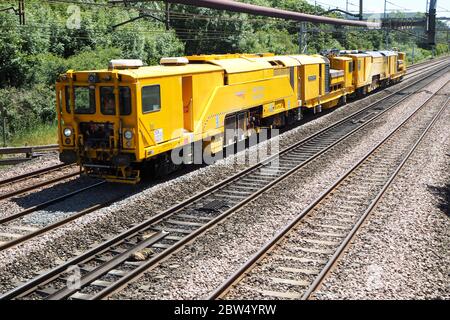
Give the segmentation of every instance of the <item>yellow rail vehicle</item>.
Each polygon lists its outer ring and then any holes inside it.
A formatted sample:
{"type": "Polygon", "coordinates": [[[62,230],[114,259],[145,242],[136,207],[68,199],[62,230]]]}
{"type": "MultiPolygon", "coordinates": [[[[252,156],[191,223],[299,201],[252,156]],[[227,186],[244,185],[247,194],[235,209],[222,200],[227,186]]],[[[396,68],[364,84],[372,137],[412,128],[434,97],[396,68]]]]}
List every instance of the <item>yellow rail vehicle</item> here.
{"type": "Polygon", "coordinates": [[[340,59],[351,59],[352,62],[350,67],[353,74],[353,91],[362,96],[380,87],[384,87],[399,82],[406,72],[406,66],[404,62],[405,58],[405,53],[392,51],[358,51],[341,51],[339,57],[330,57],[332,66],[338,65],[336,61],[340,59]]]}
{"type": "Polygon", "coordinates": [[[65,163],[77,162],[89,175],[100,176],[109,180],[134,183],[139,181],[140,169],[149,164],[161,173],[172,170],[171,152],[196,142],[200,142],[204,151],[213,154],[222,150],[226,146],[248,137],[266,127],[280,127],[300,119],[302,108],[312,108],[316,111],[345,102],[346,96],[355,92],[360,84],[353,65],[358,58],[342,56],[326,57],[315,55],[276,56],[272,54],[252,55],[227,54],[171,58],[162,58],[160,66],[144,67],[139,60],[117,60],[110,63],[109,69],[77,72],[71,70],[61,76],[57,84],[57,102],[59,126],[60,158],[65,163]]]}

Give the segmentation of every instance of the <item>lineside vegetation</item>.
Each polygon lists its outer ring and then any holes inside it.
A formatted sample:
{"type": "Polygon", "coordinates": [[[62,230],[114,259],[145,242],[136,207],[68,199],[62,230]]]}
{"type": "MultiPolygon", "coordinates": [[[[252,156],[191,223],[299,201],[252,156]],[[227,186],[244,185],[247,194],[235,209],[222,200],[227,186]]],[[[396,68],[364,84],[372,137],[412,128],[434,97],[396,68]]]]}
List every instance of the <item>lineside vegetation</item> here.
{"type": "MultiPolygon", "coordinates": [[[[0,12],[0,135],[5,132],[8,145],[55,143],[57,138],[55,133],[55,95],[54,84],[58,75],[70,69],[81,70],[106,68],[109,60],[120,58],[144,60],[149,65],[158,63],[160,57],[211,53],[260,52],[272,52],[278,54],[298,53],[298,24],[291,22],[179,5],[171,5],[170,29],[166,30],[164,7],[161,2],[150,2],[137,8],[111,7],[106,0],[43,1],[26,0],[26,25],[20,26],[18,17],[11,11],[0,12]],[[144,13],[148,17],[114,28],[118,24],[139,16],[144,13]]],[[[378,50],[386,48],[382,30],[359,30],[352,28],[308,25],[308,53],[316,53],[325,48],[378,50]]],[[[391,31],[389,35],[389,45],[406,52],[409,60],[414,47],[416,62],[430,58],[433,53],[419,47],[421,39],[408,33],[391,31]]],[[[246,2],[308,13],[319,13],[325,10],[320,7],[315,7],[302,0],[244,0],[246,2]]],[[[448,52],[445,34],[438,34],[437,55],[448,52]]],[[[0,9],[15,6],[17,1],[2,1],[0,9]]],[[[3,145],[3,136],[0,140],[3,145]]]]}

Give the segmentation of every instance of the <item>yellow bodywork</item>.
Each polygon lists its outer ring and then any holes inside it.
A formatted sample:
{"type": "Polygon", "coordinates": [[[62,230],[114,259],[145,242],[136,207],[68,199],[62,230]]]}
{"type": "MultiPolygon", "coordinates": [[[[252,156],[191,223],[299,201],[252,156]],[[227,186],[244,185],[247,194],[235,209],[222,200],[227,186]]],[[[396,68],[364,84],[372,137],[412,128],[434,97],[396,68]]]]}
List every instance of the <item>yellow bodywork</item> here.
{"type": "Polygon", "coordinates": [[[406,73],[406,68],[403,64],[405,57],[405,53],[389,51],[365,51],[367,52],[349,53],[345,53],[340,56],[331,59],[332,63],[338,64],[340,62],[333,62],[336,59],[341,59],[345,57],[352,59],[354,71],[353,74],[353,91],[357,91],[359,89],[362,94],[372,91],[380,86],[385,82],[388,84],[392,81],[394,83],[406,73]]]}
{"type": "Polygon", "coordinates": [[[139,173],[133,166],[197,141],[204,141],[204,148],[214,153],[222,149],[227,143],[223,132],[230,118],[236,116],[237,126],[244,128],[244,135],[249,135],[263,127],[281,127],[288,116],[300,114],[300,108],[333,107],[343,97],[354,92],[359,87],[369,84],[372,80],[370,76],[373,69],[385,68],[383,74],[394,74],[397,62],[393,60],[389,66],[374,64],[369,56],[359,55],[337,56],[329,59],[318,55],[310,56],[304,55],[276,56],[272,54],[230,54],[226,55],[210,55],[186,57],[188,63],[147,67],[84,71],[79,72],[69,71],[57,82],[57,99],[60,152],[71,156],[76,155],[76,161],[83,167],[109,168],[109,173],[101,175],[111,180],[139,181],[139,173]],[[89,90],[89,104],[95,104],[95,111],[90,114],[80,114],[76,112],[76,89],[89,90]],[[105,103],[102,91],[113,90],[115,99],[114,114],[102,114],[105,103]],[[93,146],[89,141],[91,132],[107,132],[111,129],[111,134],[103,144],[93,146]],[[123,100],[122,91],[130,94],[131,111],[130,115],[121,114],[123,100]],[[250,120],[256,117],[260,120],[250,125],[250,120]],[[72,133],[66,137],[67,128],[72,133]],[[154,105],[147,105],[151,100],[154,105]],[[148,107],[156,109],[148,111],[148,107]]]}

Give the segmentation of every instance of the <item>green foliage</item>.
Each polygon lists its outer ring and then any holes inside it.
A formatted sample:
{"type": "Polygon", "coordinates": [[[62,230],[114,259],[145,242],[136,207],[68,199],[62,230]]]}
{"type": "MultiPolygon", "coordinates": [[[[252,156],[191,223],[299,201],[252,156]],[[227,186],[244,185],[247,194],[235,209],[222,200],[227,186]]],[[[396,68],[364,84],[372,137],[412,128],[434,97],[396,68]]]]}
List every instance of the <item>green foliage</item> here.
{"type": "Polygon", "coordinates": [[[0,89],[0,115],[7,118],[7,131],[10,136],[16,134],[25,132],[41,124],[48,123],[46,124],[55,123],[55,94],[53,88],[43,85],[37,85],[29,89],[9,88],[0,89]]]}
{"type": "MultiPolygon", "coordinates": [[[[10,11],[0,12],[0,109],[7,117],[9,134],[24,137],[30,128],[51,127],[55,120],[54,84],[58,75],[69,70],[105,69],[109,60],[116,58],[138,58],[150,65],[157,64],[161,57],[197,54],[246,52],[251,53],[272,52],[278,54],[293,54],[299,51],[299,23],[295,22],[175,4],[171,4],[171,10],[178,13],[171,16],[169,32],[164,28],[164,5],[158,1],[152,1],[127,7],[110,7],[107,0],[79,0],[94,5],[76,5],[68,3],[26,0],[27,24],[20,27],[17,16],[10,11]],[[147,17],[121,24],[142,14],[147,17]]],[[[313,54],[325,49],[386,49],[386,36],[388,36],[389,48],[396,47],[407,53],[407,62],[411,63],[412,52],[414,47],[415,62],[431,57],[431,51],[420,48],[422,44],[409,32],[393,32],[386,34],[379,30],[357,30],[353,28],[324,26],[307,23],[308,53],[313,54]]],[[[239,0],[243,2],[312,14],[323,13],[325,9],[312,5],[304,0],[239,0]]],[[[442,32],[437,35],[436,55],[448,53],[447,36],[442,32]]],[[[1,7],[17,6],[17,0],[3,0],[1,7]]],[[[438,28],[448,28],[444,22],[439,21],[438,28]]],[[[333,17],[342,17],[339,13],[327,14],[333,17]]],[[[404,16],[402,12],[392,13],[398,17],[404,16]]]]}
{"type": "MultiPolygon", "coordinates": [[[[57,123],[50,124],[39,124],[33,127],[33,130],[25,131],[17,133],[11,136],[8,142],[8,146],[22,146],[27,145],[31,146],[38,145],[43,145],[56,144],[58,139],[57,134],[57,123]]],[[[0,141],[3,143],[3,140],[0,141]]]]}
{"type": "Polygon", "coordinates": [[[450,53],[449,50],[449,46],[443,43],[440,43],[436,45],[436,54],[439,55],[448,54],[450,53]]]}
{"type": "Polygon", "coordinates": [[[33,82],[46,84],[50,86],[54,84],[58,76],[68,70],[83,70],[104,69],[108,67],[108,62],[112,59],[116,59],[122,57],[121,49],[115,48],[100,49],[100,48],[96,50],[86,50],[79,53],[66,59],[63,58],[50,53],[41,54],[34,57],[35,66],[32,71],[33,72],[32,77],[33,82]]]}

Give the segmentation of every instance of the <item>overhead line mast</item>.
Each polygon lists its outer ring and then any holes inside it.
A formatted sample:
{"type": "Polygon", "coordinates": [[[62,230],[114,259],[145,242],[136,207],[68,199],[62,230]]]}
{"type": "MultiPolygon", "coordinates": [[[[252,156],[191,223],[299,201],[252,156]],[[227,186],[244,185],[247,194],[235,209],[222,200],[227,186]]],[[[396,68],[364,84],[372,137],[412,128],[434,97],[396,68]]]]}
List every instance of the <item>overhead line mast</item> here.
{"type": "Polygon", "coordinates": [[[25,0],[19,0],[19,5],[18,12],[16,13],[19,17],[20,25],[25,25],[25,0]]]}
{"type": "Polygon", "coordinates": [[[25,1],[23,0],[18,0],[18,9],[11,7],[0,9],[0,12],[13,10],[12,11],[16,14],[15,15],[19,16],[19,19],[20,25],[25,25],[25,1]]]}

